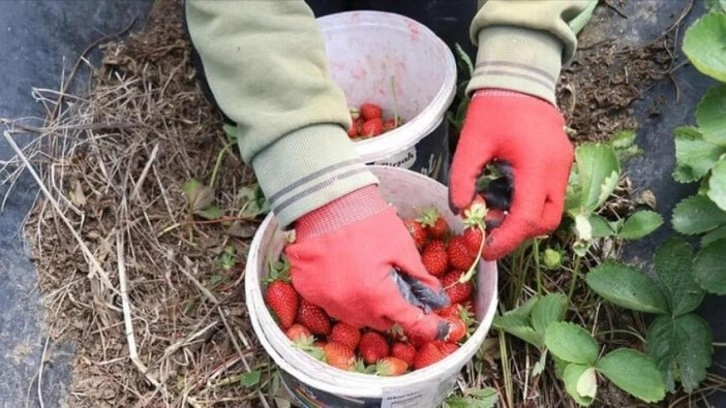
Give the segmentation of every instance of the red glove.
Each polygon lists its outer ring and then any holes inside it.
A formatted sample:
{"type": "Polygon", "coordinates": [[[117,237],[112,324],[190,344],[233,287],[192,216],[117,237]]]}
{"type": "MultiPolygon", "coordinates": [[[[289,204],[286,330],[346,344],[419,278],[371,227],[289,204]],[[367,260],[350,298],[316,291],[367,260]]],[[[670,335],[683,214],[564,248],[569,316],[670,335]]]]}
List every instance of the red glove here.
{"type": "Polygon", "coordinates": [[[367,326],[381,331],[390,329],[397,322],[407,334],[426,340],[442,339],[448,334],[449,324],[430,311],[449,305],[449,300],[438,280],[427,272],[411,236],[393,207],[388,205],[375,186],[369,186],[341,198],[300,218],[296,224],[296,241],[285,249],[290,262],[292,283],[303,298],[321,307],[332,317],[359,327],[367,326]]]}
{"type": "MultiPolygon", "coordinates": [[[[476,183],[486,165],[491,162],[504,165],[505,175],[513,181],[513,191],[509,213],[499,227],[488,232],[482,256],[487,260],[495,260],[507,255],[519,246],[524,240],[547,234],[557,228],[561,221],[567,184],[574,157],[574,149],[564,130],[564,119],[556,107],[545,101],[525,94],[508,91],[487,89],[478,91],[473,95],[452,163],[450,178],[450,200],[453,211],[459,212],[469,206],[476,192],[476,183]]],[[[489,207],[496,207],[492,202],[509,200],[495,200],[485,195],[489,207]]]]}

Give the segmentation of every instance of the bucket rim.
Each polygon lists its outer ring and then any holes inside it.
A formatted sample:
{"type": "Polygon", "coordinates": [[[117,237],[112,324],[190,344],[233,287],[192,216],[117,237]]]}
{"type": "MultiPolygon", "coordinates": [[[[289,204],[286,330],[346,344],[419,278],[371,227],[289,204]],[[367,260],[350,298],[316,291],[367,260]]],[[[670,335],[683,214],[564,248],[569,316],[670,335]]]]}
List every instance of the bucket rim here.
{"type": "MultiPolygon", "coordinates": [[[[366,380],[368,386],[346,387],[316,378],[313,374],[305,371],[287,361],[277,350],[269,337],[274,336],[286,346],[293,347],[293,343],[288,339],[277,325],[264,303],[258,271],[256,269],[258,258],[257,250],[262,248],[262,241],[267,232],[272,228],[271,234],[279,234],[274,213],[269,213],[260,226],[250,246],[250,255],[246,266],[245,287],[246,302],[252,326],[259,341],[278,367],[301,382],[313,388],[332,394],[355,398],[383,398],[387,392],[405,389],[414,386],[422,387],[428,384],[439,383],[444,375],[449,373],[462,360],[468,361],[477,351],[492,326],[498,300],[498,270],[496,261],[482,261],[478,274],[483,273],[491,276],[493,282],[490,300],[484,316],[477,329],[467,341],[456,351],[443,360],[432,365],[398,377],[376,377],[366,374],[343,371],[327,365],[300,351],[302,358],[309,360],[316,370],[324,370],[337,378],[344,377],[350,382],[366,380]],[[267,322],[260,321],[261,318],[267,322]]],[[[405,169],[386,166],[370,165],[374,172],[404,172],[412,177],[423,178],[443,186],[442,184],[421,174],[405,169]]]]}

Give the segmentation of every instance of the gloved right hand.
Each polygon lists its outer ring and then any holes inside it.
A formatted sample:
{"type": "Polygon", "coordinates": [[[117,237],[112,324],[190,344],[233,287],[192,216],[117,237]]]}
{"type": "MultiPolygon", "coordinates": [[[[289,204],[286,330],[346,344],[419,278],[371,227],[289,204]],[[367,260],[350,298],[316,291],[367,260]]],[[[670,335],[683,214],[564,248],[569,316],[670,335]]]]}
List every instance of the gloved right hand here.
{"type": "Polygon", "coordinates": [[[427,272],[411,236],[394,208],[388,205],[375,186],[368,186],[336,200],[300,218],[296,223],[295,242],[287,246],[285,252],[290,263],[292,284],[304,299],[321,307],[332,317],[358,327],[369,327],[382,331],[390,330],[394,324],[399,324],[406,334],[425,341],[445,338],[449,330],[448,323],[431,311],[449,305],[449,300],[438,280],[427,272]]]}

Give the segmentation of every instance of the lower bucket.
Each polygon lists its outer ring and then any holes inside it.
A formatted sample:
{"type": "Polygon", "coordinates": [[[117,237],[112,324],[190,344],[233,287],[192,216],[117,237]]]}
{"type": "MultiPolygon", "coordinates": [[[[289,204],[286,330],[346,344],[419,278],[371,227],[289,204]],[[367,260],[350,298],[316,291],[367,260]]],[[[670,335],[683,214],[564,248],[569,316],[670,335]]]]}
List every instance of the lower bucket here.
{"type": "Polygon", "coordinates": [[[404,168],[433,178],[445,184],[448,180],[449,158],[449,128],[446,118],[446,112],[455,97],[457,72],[455,58],[449,47],[427,27],[410,18],[398,14],[375,11],[355,11],[328,15],[317,19],[322,33],[331,77],[345,93],[349,106],[358,106],[367,101],[382,106],[385,117],[401,116],[404,124],[398,128],[377,137],[355,142],[355,147],[366,163],[404,168]]]}
{"type": "MultiPolygon", "coordinates": [[[[495,262],[481,262],[476,277],[476,315],[479,326],[466,343],[446,358],[432,365],[398,377],[383,377],[343,371],[316,360],[305,352],[295,347],[278,326],[264,303],[262,281],[267,275],[268,258],[278,259],[285,243],[285,235],[279,228],[273,214],[269,214],[263,222],[252,242],[247,263],[245,281],[246,301],[254,331],[265,350],[279,367],[285,387],[301,407],[367,408],[372,407],[414,407],[419,408],[438,407],[452,390],[454,383],[462,368],[477,352],[489,332],[497,306],[497,267],[495,262]]],[[[394,167],[371,165],[371,170],[381,181],[381,191],[387,201],[396,207],[401,217],[413,217],[422,207],[434,206],[440,210],[453,230],[460,232],[464,229],[461,220],[449,211],[447,187],[430,178],[411,171],[394,167]]]]}

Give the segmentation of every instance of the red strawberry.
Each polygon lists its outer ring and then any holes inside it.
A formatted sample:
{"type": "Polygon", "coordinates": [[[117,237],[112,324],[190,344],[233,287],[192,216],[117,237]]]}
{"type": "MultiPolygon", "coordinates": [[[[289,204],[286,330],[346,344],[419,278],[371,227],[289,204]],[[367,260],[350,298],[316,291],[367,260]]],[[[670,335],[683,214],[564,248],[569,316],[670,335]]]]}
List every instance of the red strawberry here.
{"type": "Polygon", "coordinates": [[[404,374],[408,369],[409,364],[399,358],[390,356],[379,360],[376,366],[376,374],[383,376],[396,376],[404,374]]]}
{"type": "Polygon", "coordinates": [[[458,350],[460,346],[458,344],[441,341],[436,341],[438,342],[434,342],[435,345],[438,350],[445,356],[447,356],[458,350]]]}
{"type": "Polygon", "coordinates": [[[436,208],[431,207],[423,210],[419,220],[431,238],[439,240],[444,239],[449,230],[449,226],[446,220],[436,208]]]}
{"type": "Polygon", "coordinates": [[[376,332],[367,332],[362,335],[358,348],[359,352],[366,364],[374,364],[380,359],[389,355],[389,346],[385,338],[380,334],[376,332]]]}
{"type": "Polygon", "coordinates": [[[347,132],[349,137],[352,138],[358,137],[363,121],[361,118],[357,118],[352,121],[352,122],[350,127],[347,132]]]}
{"type": "Polygon", "coordinates": [[[417,352],[416,356],[415,356],[413,365],[414,369],[420,369],[426,367],[435,363],[445,358],[445,356],[436,346],[435,342],[430,342],[422,345],[417,352]]]}
{"type": "Polygon", "coordinates": [[[339,343],[344,345],[352,350],[356,349],[359,343],[361,336],[360,330],[357,328],[343,322],[339,322],[334,325],[328,338],[328,341],[339,343]]]}
{"type": "Polygon", "coordinates": [[[312,334],[324,336],[329,334],[331,329],[330,319],[323,309],[303,299],[302,298],[298,315],[298,322],[307,328],[312,334]]]}
{"type": "Polygon", "coordinates": [[[448,260],[446,247],[443,241],[439,240],[435,240],[427,244],[422,253],[422,260],[423,264],[429,273],[434,276],[439,276],[444,274],[448,267],[448,260]]]}
{"type": "Polygon", "coordinates": [[[483,232],[481,229],[474,227],[465,229],[462,240],[469,253],[472,257],[476,257],[476,256],[480,249],[483,238],[483,232]]]}
{"type": "Polygon", "coordinates": [[[315,341],[313,344],[313,346],[323,349],[327,343],[328,342],[322,341],[315,341]]]}
{"type": "Polygon", "coordinates": [[[397,342],[392,345],[391,351],[391,356],[401,359],[405,362],[410,366],[413,364],[414,358],[416,354],[416,349],[414,345],[410,343],[404,342],[397,342]]]}
{"type": "Polygon", "coordinates": [[[360,107],[359,111],[360,115],[363,119],[367,121],[373,119],[382,119],[382,109],[377,104],[369,103],[363,103],[360,107]]]}
{"type": "Polygon", "coordinates": [[[347,371],[351,370],[355,364],[355,356],[353,351],[344,345],[334,342],[329,342],[323,346],[323,350],[327,363],[332,366],[347,371]]]}
{"type": "Polygon", "coordinates": [[[265,293],[265,302],[270,308],[277,319],[282,329],[286,330],[293,324],[298,313],[298,308],[300,304],[300,298],[298,294],[290,283],[280,280],[275,280],[267,286],[265,293]]]}
{"type": "Polygon", "coordinates": [[[392,119],[387,119],[383,121],[384,132],[387,132],[395,129],[398,127],[395,118],[390,118],[392,119]]]}
{"type": "Polygon", "coordinates": [[[455,303],[448,306],[446,307],[437,311],[436,314],[437,314],[442,317],[454,316],[458,316],[460,312],[461,305],[457,303],[455,303]]]}
{"type": "Polygon", "coordinates": [[[423,249],[426,244],[428,238],[426,232],[424,228],[419,221],[411,219],[407,219],[409,220],[404,220],[404,224],[413,238],[415,244],[419,251],[423,249]]]}
{"type": "Polygon", "coordinates": [[[473,285],[471,281],[463,283],[458,282],[460,277],[465,273],[461,271],[455,270],[448,273],[441,279],[441,283],[452,304],[459,303],[468,300],[473,290],[473,285]]]}
{"type": "Polygon", "coordinates": [[[288,338],[294,342],[302,341],[303,342],[308,339],[312,339],[312,335],[308,329],[303,326],[299,324],[294,324],[288,328],[285,333],[288,338]]]}
{"type": "Polygon", "coordinates": [[[463,240],[463,236],[456,235],[449,240],[447,248],[447,255],[449,264],[454,268],[462,270],[468,270],[475,260],[475,256],[471,256],[469,251],[463,240]]]}
{"type": "Polygon", "coordinates": [[[450,325],[450,329],[446,341],[453,343],[458,343],[462,339],[463,339],[467,332],[467,328],[463,321],[457,316],[447,316],[446,319],[450,325]]]}
{"type": "Polygon", "coordinates": [[[366,121],[362,124],[359,133],[361,137],[372,137],[377,136],[383,133],[383,121],[379,118],[375,118],[366,121]]]}

